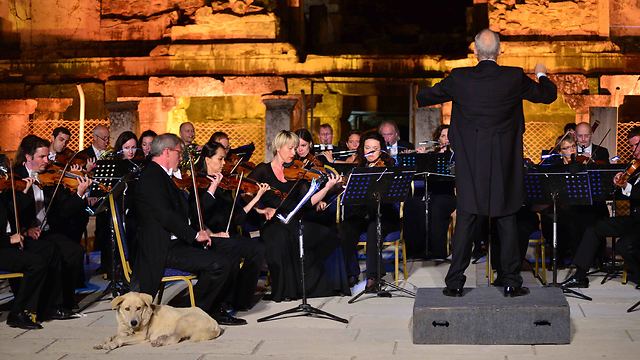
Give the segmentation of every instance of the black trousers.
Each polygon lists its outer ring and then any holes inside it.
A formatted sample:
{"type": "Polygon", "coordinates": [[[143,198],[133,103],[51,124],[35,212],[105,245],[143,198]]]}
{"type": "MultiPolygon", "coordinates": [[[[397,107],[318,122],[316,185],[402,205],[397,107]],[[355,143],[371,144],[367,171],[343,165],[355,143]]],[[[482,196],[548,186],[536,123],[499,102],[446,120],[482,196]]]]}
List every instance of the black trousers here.
{"type": "Polygon", "coordinates": [[[224,292],[226,293],[224,300],[228,304],[232,305],[234,309],[239,310],[249,309],[251,306],[261,268],[265,260],[265,246],[260,242],[245,237],[237,236],[227,238],[223,238],[213,237],[211,251],[225,257],[230,264],[230,272],[224,292]]]}
{"type": "Polygon", "coordinates": [[[52,233],[48,232],[42,234],[37,241],[48,241],[55,245],[60,255],[61,262],[62,282],[62,305],[67,308],[71,309],[76,305],[74,296],[76,288],[84,286],[85,282],[83,262],[84,256],[84,250],[82,246],[75,241],[64,235],[59,233],[52,233]]]}
{"type": "Polygon", "coordinates": [[[17,272],[23,272],[25,276],[21,279],[13,279],[10,283],[15,296],[11,312],[19,312],[26,310],[40,316],[48,314],[52,310],[62,305],[62,288],[61,257],[55,245],[48,241],[42,241],[26,238],[24,242],[24,249],[20,250],[12,247],[0,249],[0,262],[2,269],[17,272]]]}
{"type": "Polygon", "coordinates": [[[630,274],[629,275],[631,280],[637,283],[640,278],[640,216],[625,216],[602,219],[595,224],[587,228],[580,244],[574,257],[573,262],[579,269],[585,272],[593,265],[598,252],[604,242],[606,237],[618,237],[619,239],[616,244],[616,249],[623,257],[630,274]]]}
{"type": "MultiPolygon", "coordinates": [[[[456,228],[454,233],[453,242],[452,262],[445,279],[447,287],[452,288],[462,288],[466,280],[464,273],[471,259],[471,252],[474,238],[477,234],[480,223],[489,221],[489,217],[481,215],[468,213],[457,209],[457,215],[456,228]]],[[[505,286],[522,286],[522,278],[519,273],[520,269],[520,252],[517,240],[517,236],[518,232],[516,220],[516,214],[506,216],[493,218],[494,224],[501,240],[500,253],[502,277],[505,286]]]]}
{"type": "MultiPolygon", "coordinates": [[[[529,242],[530,235],[540,227],[540,221],[537,214],[528,207],[522,207],[516,214],[517,231],[518,235],[517,237],[520,260],[521,261],[525,260],[529,242]]],[[[500,250],[501,240],[494,225],[492,228],[491,249],[491,256],[492,266],[497,272],[499,278],[502,278],[502,274],[500,258],[500,250]]]]}
{"type": "Polygon", "coordinates": [[[206,312],[212,312],[216,310],[214,305],[217,306],[220,299],[221,292],[229,275],[231,264],[225,256],[214,251],[210,251],[196,248],[178,240],[170,242],[168,253],[165,263],[166,267],[194,273],[198,275],[198,280],[194,288],[194,293],[196,305],[206,312]]]}

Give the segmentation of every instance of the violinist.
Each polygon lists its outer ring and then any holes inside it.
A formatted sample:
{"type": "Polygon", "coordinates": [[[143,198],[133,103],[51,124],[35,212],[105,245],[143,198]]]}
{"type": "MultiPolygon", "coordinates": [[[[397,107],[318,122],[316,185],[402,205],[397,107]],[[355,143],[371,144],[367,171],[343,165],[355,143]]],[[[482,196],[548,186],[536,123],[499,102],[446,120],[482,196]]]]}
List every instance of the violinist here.
{"type": "Polygon", "coordinates": [[[230,144],[229,136],[225,132],[219,131],[217,131],[212,134],[208,142],[209,143],[216,142],[222,145],[226,152],[227,152],[231,149],[230,144]]]}
{"type": "Polygon", "coordinates": [[[626,172],[615,174],[614,185],[620,188],[622,195],[630,199],[631,205],[630,215],[602,219],[587,228],[582,238],[578,250],[573,259],[573,263],[577,269],[573,276],[566,280],[563,285],[576,288],[587,288],[589,284],[587,273],[594,262],[598,251],[605,242],[606,237],[615,237],[619,238],[616,244],[616,248],[623,257],[625,266],[628,270],[628,279],[636,284],[640,284],[640,178],[637,170],[640,165],[640,127],[636,126],[631,129],[627,136],[629,144],[633,150],[631,164],[626,172]]]}
{"type": "Polygon", "coordinates": [[[63,127],[56,127],[52,133],[52,139],[51,144],[49,148],[49,153],[48,157],[51,162],[56,162],[58,158],[62,158],[68,160],[73,156],[74,152],[67,147],[71,136],[71,132],[67,128],[63,127]]]}
{"type": "Polygon", "coordinates": [[[211,238],[205,229],[195,230],[189,223],[189,205],[187,199],[170,178],[177,170],[184,148],[183,142],[177,135],[168,133],[159,135],[153,141],[151,147],[151,160],[141,173],[134,195],[134,200],[137,217],[137,246],[136,257],[133,264],[133,288],[154,297],[158,292],[165,267],[172,268],[197,274],[198,280],[194,287],[195,301],[198,307],[214,316],[218,308],[218,299],[222,297],[223,289],[229,274],[231,265],[226,257],[216,252],[194,247],[195,243],[211,245],[211,238]]]}
{"type": "MultiPolygon", "coordinates": [[[[267,222],[261,227],[261,235],[266,247],[266,258],[272,281],[272,299],[277,302],[298,299],[302,294],[298,239],[298,223],[301,213],[296,214],[296,219],[285,224],[274,218],[277,212],[286,215],[290,213],[308,190],[309,184],[304,180],[291,177],[290,172],[294,174],[313,175],[301,169],[294,169],[293,163],[300,138],[292,132],[282,130],[273,140],[273,158],[271,162],[257,165],[250,177],[259,182],[268,184],[272,188],[288,194],[284,200],[268,193],[264,194],[262,201],[264,208],[257,211],[265,216],[267,222]]],[[[340,292],[348,294],[349,290],[346,284],[346,279],[333,283],[325,272],[324,261],[337,247],[339,243],[336,234],[328,227],[302,219],[305,251],[305,280],[307,295],[313,297],[330,296],[340,292]]],[[[338,182],[338,176],[328,175],[327,181],[324,187],[315,193],[304,207],[303,212],[309,210],[323,199],[329,189],[338,182]]]]}
{"type": "Polygon", "coordinates": [[[115,143],[114,150],[115,152],[114,159],[121,160],[132,160],[135,158],[142,158],[142,151],[137,147],[138,141],[137,136],[133,132],[129,131],[123,131],[118,137],[115,143]]]}
{"type": "Polygon", "coordinates": [[[48,158],[49,142],[34,135],[28,135],[21,142],[17,153],[14,172],[18,178],[30,178],[35,180],[27,193],[28,204],[19,215],[21,224],[26,238],[41,241],[51,242],[61,254],[62,271],[65,275],[62,285],[62,312],[66,313],[75,307],[74,290],[84,285],[84,270],[83,266],[84,250],[79,243],[79,239],[73,239],[73,235],[83,231],[76,219],[84,219],[84,210],[86,203],[83,198],[91,182],[87,177],[81,177],[77,179],[77,190],[73,192],[60,186],[54,198],[55,184],[48,184],[44,185],[40,176],[45,170],[49,162],[48,158]]]}
{"type": "Polygon", "coordinates": [[[594,162],[609,163],[609,153],[606,148],[592,143],[593,130],[590,124],[586,122],[582,122],[576,125],[577,154],[592,159],[594,162]]]}
{"type": "MultiPolygon", "coordinates": [[[[295,160],[308,161],[310,166],[317,167],[325,167],[321,160],[314,156],[313,151],[313,141],[311,133],[306,129],[302,128],[293,132],[299,137],[299,143],[296,149],[296,153],[295,160]]],[[[329,154],[332,152],[326,151],[322,154],[328,153],[329,154]]]]}
{"type": "MultiPolygon", "coordinates": [[[[367,278],[366,290],[371,291],[375,290],[377,276],[378,252],[376,230],[376,206],[373,202],[366,206],[358,206],[350,208],[345,208],[344,219],[338,226],[343,248],[350,285],[356,284],[360,271],[356,257],[358,241],[361,233],[366,231],[367,235],[366,260],[367,278]]],[[[364,137],[358,150],[359,167],[393,167],[394,161],[384,150],[386,141],[379,133],[370,133],[364,137]]],[[[398,213],[391,204],[382,204],[381,209],[381,219],[383,238],[389,233],[399,229],[399,218],[398,213]]]]}
{"type": "Polygon", "coordinates": [[[11,327],[21,328],[26,330],[41,329],[42,325],[36,322],[49,319],[68,319],[74,317],[71,311],[62,307],[62,279],[60,255],[54,243],[49,241],[39,241],[26,236],[19,231],[16,221],[16,214],[23,213],[28,203],[27,193],[33,183],[33,179],[27,178],[22,191],[17,190],[16,183],[22,180],[14,179],[14,185],[0,190],[0,236],[0,266],[4,271],[20,272],[24,274],[23,278],[9,281],[14,293],[14,300],[7,318],[7,324],[11,327]],[[12,192],[15,192],[15,203],[14,202],[12,192]],[[16,210],[14,204],[18,205],[16,210]]]}
{"type": "MultiPolygon", "coordinates": [[[[252,302],[265,253],[264,245],[257,241],[238,235],[237,228],[245,222],[247,215],[270,187],[266,184],[258,184],[259,189],[253,198],[246,204],[238,195],[236,199],[231,192],[236,190],[236,185],[230,182],[225,181],[221,172],[225,159],[226,152],[222,144],[214,142],[203,145],[200,160],[196,165],[196,170],[208,179],[209,186],[199,189],[200,205],[204,224],[211,237],[211,246],[209,250],[220,254],[224,254],[231,263],[231,273],[227,282],[225,305],[236,310],[244,311],[251,308],[252,302]],[[243,261],[241,269],[239,263],[243,261]]],[[[192,224],[198,224],[196,206],[192,191],[190,200],[192,224]]],[[[228,316],[222,322],[232,325],[245,325],[246,321],[228,316]]]]}

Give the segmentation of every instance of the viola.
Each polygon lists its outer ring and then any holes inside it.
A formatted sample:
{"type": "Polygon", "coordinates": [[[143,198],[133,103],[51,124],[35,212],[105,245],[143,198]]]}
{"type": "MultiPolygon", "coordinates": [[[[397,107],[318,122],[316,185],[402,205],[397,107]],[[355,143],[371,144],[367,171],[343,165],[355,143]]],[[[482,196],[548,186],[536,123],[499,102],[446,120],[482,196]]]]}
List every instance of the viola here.
{"type": "MultiPolygon", "coordinates": [[[[590,157],[583,155],[579,155],[575,157],[575,162],[579,164],[588,164],[592,163],[598,165],[603,165],[607,164],[607,161],[601,160],[594,160],[590,157]]],[[[570,163],[572,162],[570,159],[570,163]]]]}
{"type": "Polygon", "coordinates": [[[57,154],[55,159],[52,164],[61,168],[63,168],[69,162],[69,166],[77,165],[83,168],[85,168],[87,164],[88,156],[83,153],[79,153],[74,157],[72,156],[76,153],[68,149],[64,149],[66,150],[62,152],[57,154]]]}
{"type": "Polygon", "coordinates": [[[225,163],[222,170],[223,175],[227,176],[233,174],[239,174],[241,173],[247,175],[254,170],[256,166],[253,162],[247,161],[240,162],[243,160],[241,156],[233,153],[229,153],[225,159],[225,163]]]}

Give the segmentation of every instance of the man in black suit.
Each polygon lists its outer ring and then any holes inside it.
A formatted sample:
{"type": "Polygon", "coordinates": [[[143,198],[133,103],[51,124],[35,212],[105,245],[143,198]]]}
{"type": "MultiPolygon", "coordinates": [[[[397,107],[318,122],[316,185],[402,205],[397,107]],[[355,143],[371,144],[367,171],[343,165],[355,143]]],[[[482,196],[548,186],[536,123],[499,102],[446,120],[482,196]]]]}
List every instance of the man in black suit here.
{"type": "Polygon", "coordinates": [[[386,143],[387,149],[388,154],[397,161],[397,155],[401,153],[406,150],[414,150],[414,145],[407,141],[400,138],[399,129],[397,125],[394,121],[384,121],[378,126],[378,131],[383,137],[386,143]]]}
{"type": "Polygon", "coordinates": [[[547,78],[544,65],[539,64],[535,67],[538,83],[528,77],[521,68],[499,66],[496,61],[500,50],[498,34],[486,29],[475,37],[475,54],[480,62],[474,67],[453,69],[450,75],[434,86],[421,89],[417,96],[418,105],[424,106],[453,101],[451,124],[448,136],[456,158],[457,221],[453,242],[452,263],[445,280],[447,286],[442,292],[448,296],[462,296],[465,280],[464,272],[469,264],[474,233],[479,222],[493,218],[501,240],[501,265],[505,296],[527,295],[529,289],[522,287],[522,278],[519,273],[520,259],[517,243],[516,214],[524,202],[523,159],[523,144],[524,122],[522,100],[550,104],[556,99],[556,86],[547,78]]]}
{"type": "Polygon", "coordinates": [[[71,311],[76,305],[74,297],[75,289],[84,286],[84,271],[83,266],[84,250],[80,244],[67,236],[70,222],[74,219],[82,216],[86,204],[83,198],[91,182],[86,178],[79,178],[76,192],[72,192],[61,186],[54,196],[55,186],[43,185],[39,182],[39,175],[44,172],[49,162],[48,158],[50,142],[33,135],[28,135],[21,141],[16,158],[16,164],[14,170],[16,176],[23,179],[30,178],[34,180],[33,184],[28,190],[25,196],[26,206],[19,206],[19,215],[21,228],[21,233],[25,234],[25,243],[32,241],[49,242],[53,244],[60,255],[63,278],[61,283],[63,300],[61,304],[50,317],[55,318],[68,318],[74,315],[71,311]]]}
{"type": "Polygon", "coordinates": [[[599,161],[609,163],[609,153],[606,148],[592,143],[592,128],[590,124],[586,122],[582,122],[576,125],[576,135],[577,143],[578,147],[577,152],[578,155],[582,155],[590,158],[597,162],[599,161]]]}
{"type": "MultiPolygon", "coordinates": [[[[624,258],[625,264],[629,272],[629,280],[640,285],[640,178],[637,174],[626,181],[621,181],[622,173],[617,173],[614,179],[614,184],[620,188],[622,194],[630,199],[631,205],[631,214],[627,216],[620,216],[602,219],[586,229],[581,242],[574,257],[573,262],[577,269],[575,274],[562,284],[568,287],[587,288],[589,284],[587,273],[593,262],[606,237],[619,237],[616,248],[624,258]]],[[[636,126],[629,131],[628,141],[633,150],[633,159],[636,161],[640,160],[640,127],[636,126]]]]}
{"type": "Polygon", "coordinates": [[[211,238],[205,229],[196,232],[189,224],[189,206],[186,198],[171,179],[173,173],[177,170],[183,150],[183,141],[174,134],[161,134],[154,139],[151,146],[151,160],[141,174],[136,187],[134,198],[138,223],[137,236],[138,247],[134,264],[134,289],[138,287],[140,291],[153,296],[158,292],[165,267],[196,273],[199,278],[194,288],[196,305],[213,316],[220,323],[228,325],[237,325],[245,322],[222,313],[218,307],[222,297],[220,293],[230,272],[230,262],[221,254],[193,246],[197,244],[211,246],[211,238]]]}

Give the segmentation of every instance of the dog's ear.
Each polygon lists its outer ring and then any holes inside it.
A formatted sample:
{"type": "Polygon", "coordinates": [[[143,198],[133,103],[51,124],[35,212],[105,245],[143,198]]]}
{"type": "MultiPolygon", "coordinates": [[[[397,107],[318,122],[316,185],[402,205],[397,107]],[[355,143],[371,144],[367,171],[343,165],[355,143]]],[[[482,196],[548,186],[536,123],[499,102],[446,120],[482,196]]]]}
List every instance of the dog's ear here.
{"type": "Polygon", "coordinates": [[[153,297],[150,295],[145,293],[141,293],[140,296],[143,301],[147,307],[151,308],[153,301],[153,297]]]}
{"type": "Polygon", "coordinates": [[[115,310],[119,308],[121,303],[124,301],[124,296],[122,295],[120,296],[118,296],[111,301],[111,305],[113,310],[115,310]]]}

